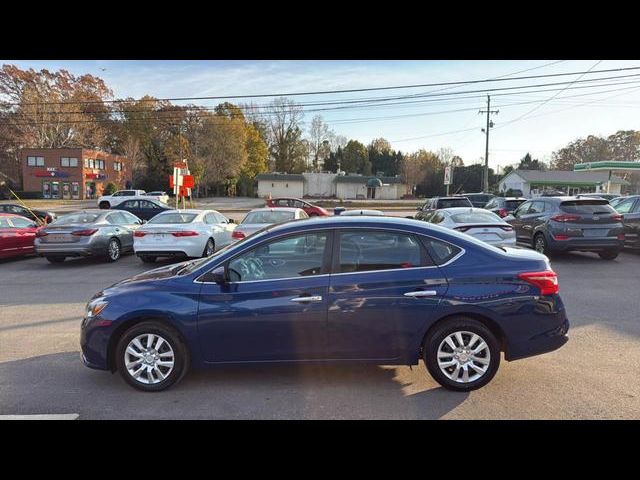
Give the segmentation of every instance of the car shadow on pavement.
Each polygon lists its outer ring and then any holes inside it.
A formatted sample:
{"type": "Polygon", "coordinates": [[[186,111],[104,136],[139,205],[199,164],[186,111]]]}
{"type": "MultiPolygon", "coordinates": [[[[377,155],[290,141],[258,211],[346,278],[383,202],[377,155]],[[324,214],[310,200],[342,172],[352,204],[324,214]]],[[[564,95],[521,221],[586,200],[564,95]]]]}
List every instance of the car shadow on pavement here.
{"type": "Polygon", "coordinates": [[[382,367],[374,365],[288,365],[217,367],[207,370],[190,372],[179,385],[163,392],[149,393],[138,391],[129,386],[116,374],[88,369],[81,364],[79,352],[65,352],[0,363],[0,414],[79,413],[81,419],[308,419],[439,419],[456,408],[468,398],[468,394],[447,391],[438,386],[428,375],[423,365],[415,367],[382,367]]]}

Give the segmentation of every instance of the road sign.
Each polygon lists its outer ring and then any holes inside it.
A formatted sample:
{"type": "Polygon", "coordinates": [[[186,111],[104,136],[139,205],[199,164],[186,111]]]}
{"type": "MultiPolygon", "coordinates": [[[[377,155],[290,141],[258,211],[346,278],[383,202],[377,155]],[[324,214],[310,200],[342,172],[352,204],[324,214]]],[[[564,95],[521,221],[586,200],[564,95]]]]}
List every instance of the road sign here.
{"type": "Polygon", "coordinates": [[[452,167],[449,165],[445,167],[444,176],[444,185],[451,185],[452,183],[452,167]]]}

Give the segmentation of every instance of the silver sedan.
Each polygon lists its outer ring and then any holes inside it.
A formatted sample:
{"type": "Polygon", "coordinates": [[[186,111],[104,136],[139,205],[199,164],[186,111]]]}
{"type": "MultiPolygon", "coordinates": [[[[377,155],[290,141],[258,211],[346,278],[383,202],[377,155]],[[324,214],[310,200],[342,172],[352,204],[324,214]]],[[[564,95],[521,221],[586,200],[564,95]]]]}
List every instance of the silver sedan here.
{"type": "Polygon", "coordinates": [[[232,235],[234,241],[243,239],[261,229],[277,223],[282,223],[294,220],[309,218],[305,211],[299,208],[271,208],[267,207],[254,209],[249,212],[235,229],[232,235]]]}
{"type": "Polygon", "coordinates": [[[83,257],[92,256],[101,257],[110,262],[116,262],[124,252],[133,251],[133,232],[144,222],[130,212],[122,211],[91,209],[59,217],[56,221],[38,231],[34,244],[36,253],[47,258],[52,263],[62,262],[68,257],[83,257]]]}
{"type": "Polygon", "coordinates": [[[512,226],[507,223],[497,215],[487,210],[480,208],[457,207],[437,210],[428,213],[424,220],[441,226],[463,232],[487,243],[498,246],[516,246],[516,241],[515,231],[512,226]]]}

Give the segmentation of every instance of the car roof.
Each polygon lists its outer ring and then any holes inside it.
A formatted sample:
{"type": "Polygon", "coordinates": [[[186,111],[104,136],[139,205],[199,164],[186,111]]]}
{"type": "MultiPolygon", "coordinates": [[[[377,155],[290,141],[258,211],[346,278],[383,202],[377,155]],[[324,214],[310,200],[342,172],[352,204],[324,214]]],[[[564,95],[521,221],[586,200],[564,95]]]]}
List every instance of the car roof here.
{"type": "Polygon", "coordinates": [[[450,196],[434,197],[435,199],[440,200],[455,200],[464,198],[468,198],[464,195],[459,195],[457,196],[450,196]]]}
{"type": "Polygon", "coordinates": [[[493,213],[483,208],[475,207],[449,207],[451,208],[438,209],[437,212],[446,212],[451,214],[464,213],[489,213],[493,214],[493,213]]]}
{"type": "Polygon", "coordinates": [[[354,209],[352,210],[347,210],[343,211],[340,215],[352,216],[361,215],[381,216],[385,214],[381,210],[365,209],[354,209]]]}

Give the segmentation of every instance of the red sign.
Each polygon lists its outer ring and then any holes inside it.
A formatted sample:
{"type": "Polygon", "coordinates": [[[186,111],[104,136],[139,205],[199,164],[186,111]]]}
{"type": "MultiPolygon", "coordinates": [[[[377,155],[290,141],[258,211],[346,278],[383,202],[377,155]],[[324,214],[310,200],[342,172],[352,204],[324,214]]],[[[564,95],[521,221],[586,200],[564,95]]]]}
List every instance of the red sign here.
{"type": "Polygon", "coordinates": [[[51,170],[36,170],[33,174],[37,177],[56,177],[65,178],[69,176],[70,175],[66,172],[51,170]]]}
{"type": "MultiPolygon", "coordinates": [[[[192,175],[186,175],[182,176],[182,187],[187,188],[194,188],[195,184],[194,179],[192,175]]],[[[170,188],[174,188],[174,179],[173,175],[169,175],[169,184],[170,188]]]]}

